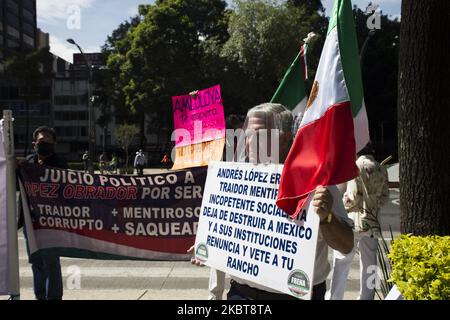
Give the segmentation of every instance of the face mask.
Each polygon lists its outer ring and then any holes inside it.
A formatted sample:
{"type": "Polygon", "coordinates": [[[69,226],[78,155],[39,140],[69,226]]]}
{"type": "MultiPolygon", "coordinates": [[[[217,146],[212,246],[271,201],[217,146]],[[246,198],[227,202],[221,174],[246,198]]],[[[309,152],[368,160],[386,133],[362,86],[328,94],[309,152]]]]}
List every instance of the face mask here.
{"type": "Polygon", "coordinates": [[[36,145],[35,150],[39,156],[46,157],[53,155],[51,154],[54,154],[54,144],[44,142],[40,142],[40,143],[36,145]]]}

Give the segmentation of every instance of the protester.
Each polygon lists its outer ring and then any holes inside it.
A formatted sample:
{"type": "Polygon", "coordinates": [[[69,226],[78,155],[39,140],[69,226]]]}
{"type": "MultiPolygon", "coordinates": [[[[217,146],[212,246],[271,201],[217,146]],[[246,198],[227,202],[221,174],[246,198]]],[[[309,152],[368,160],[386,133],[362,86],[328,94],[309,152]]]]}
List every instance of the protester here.
{"type": "Polygon", "coordinates": [[[354,221],[355,227],[355,236],[354,247],[351,253],[345,255],[336,251],[334,253],[334,268],[330,292],[330,300],[343,300],[349,270],[355,254],[359,251],[360,259],[360,291],[358,300],[373,300],[375,292],[375,281],[371,281],[371,277],[377,274],[377,260],[378,238],[381,234],[380,224],[378,220],[378,215],[381,207],[386,203],[389,198],[389,193],[388,176],[386,168],[378,163],[374,157],[374,151],[370,143],[358,155],[357,166],[359,170],[359,176],[353,180],[347,183],[347,187],[344,197],[344,203],[350,218],[354,221]]]}
{"type": "MultiPolygon", "coordinates": [[[[239,140],[237,148],[236,160],[255,163],[283,163],[287,156],[292,142],[293,114],[283,106],[278,104],[267,103],[253,108],[248,112],[243,134],[239,140]],[[274,139],[273,134],[277,134],[278,139],[274,139]],[[269,143],[274,140],[278,140],[273,144],[269,143]]],[[[315,192],[313,205],[317,208],[317,213],[320,219],[320,231],[318,239],[314,272],[312,300],[324,300],[326,289],[326,279],[330,269],[328,261],[328,245],[344,254],[350,252],[353,247],[352,221],[348,218],[337,188],[329,188],[319,187],[315,192]]],[[[290,295],[284,294],[258,284],[235,277],[231,277],[231,286],[226,298],[230,300],[265,300],[296,299],[290,295]]],[[[201,262],[193,258],[191,263],[201,265],[201,262]]]]}
{"type": "Polygon", "coordinates": [[[84,171],[87,172],[89,171],[89,152],[87,151],[86,150],[82,157],[83,162],[84,166],[84,171]]]}
{"type": "Polygon", "coordinates": [[[134,161],[134,167],[135,167],[137,171],[137,175],[143,175],[144,173],[144,169],[146,162],[146,158],[144,154],[142,149],[140,149],[136,154],[134,161]]]}
{"type": "MultiPolygon", "coordinates": [[[[59,256],[48,253],[41,253],[31,256],[29,261],[32,265],[34,294],[37,300],[62,300],[63,294],[63,287],[60,260],[59,256]]],[[[56,133],[53,128],[45,127],[40,127],[34,131],[32,144],[34,149],[34,153],[26,157],[26,162],[41,165],[58,168],[67,169],[67,162],[55,153],[56,133]]],[[[19,212],[23,216],[21,201],[19,201],[19,212]]],[[[33,211],[31,211],[32,220],[34,217],[33,211]]],[[[27,237],[26,229],[25,231],[25,237],[27,237]]]]}

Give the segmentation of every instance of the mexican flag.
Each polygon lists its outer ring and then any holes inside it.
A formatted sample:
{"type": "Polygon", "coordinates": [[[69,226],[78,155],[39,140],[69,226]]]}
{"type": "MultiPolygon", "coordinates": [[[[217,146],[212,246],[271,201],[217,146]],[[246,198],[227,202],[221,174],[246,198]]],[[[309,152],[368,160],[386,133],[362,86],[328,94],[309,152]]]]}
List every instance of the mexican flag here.
{"type": "Polygon", "coordinates": [[[273,103],[280,103],[290,110],[296,116],[304,113],[308,99],[307,96],[304,82],[307,76],[306,57],[306,53],[309,45],[306,43],[301,47],[301,51],[297,56],[287,71],[280,85],[274,95],[271,101],[273,103]]]}
{"type": "Polygon", "coordinates": [[[327,35],[315,80],[301,125],[289,154],[286,160],[278,194],[277,205],[290,215],[296,215],[301,209],[308,194],[316,189],[319,185],[328,186],[340,184],[350,180],[357,176],[358,172],[356,165],[356,153],[364,147],[369,141],[369,132],[367,116],[363,98],[363,90],[359,55],[351,2],[350,0],[336,0],[327,35]]]}

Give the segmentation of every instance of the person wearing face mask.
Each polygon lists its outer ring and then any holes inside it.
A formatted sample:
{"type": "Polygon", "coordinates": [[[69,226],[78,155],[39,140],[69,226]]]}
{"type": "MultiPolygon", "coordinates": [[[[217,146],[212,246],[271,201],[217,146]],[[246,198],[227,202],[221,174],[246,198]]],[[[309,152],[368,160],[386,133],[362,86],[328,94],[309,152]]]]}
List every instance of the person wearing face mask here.
{"type": "MultiPolygon", "coordinates": [[[[52,255],[47,253],[43,253],[28,260],[32,264],[33,280],[33,285],[35,296],[37,300],[62,300],[63,292],[63,286],[60,260],[59,256],[52,255]]],[[[53,128],[45,127],[40,127],[34,131],[32,144],[34,152],[26,157],[25,162],[30,163],[63,169],[68,169],[66,161],[55,152],[56,137],[56,133],[53,128]]],[[[21,202],[19,199],[19,212],[22,216],[21,202]]],[[[33,217],[33,212],[30,213],[33,217]]],[[[25,231],[25,238],[26,236],[26,229],[25,231]]]]}

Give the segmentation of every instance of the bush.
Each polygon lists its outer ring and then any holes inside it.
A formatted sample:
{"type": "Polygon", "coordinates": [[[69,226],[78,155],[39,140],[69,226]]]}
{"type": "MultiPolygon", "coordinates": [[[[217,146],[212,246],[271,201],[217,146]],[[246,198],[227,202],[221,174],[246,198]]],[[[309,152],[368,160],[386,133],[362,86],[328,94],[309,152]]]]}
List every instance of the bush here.
{"type": "Polygon", "coordinates": [[[393,270],[390,281],[394,282],[406,300],[446,300],[450,299],[450,236],[441,237],[437,236],[420,237],[403,235],[401,238],[395,240],[389,255],[393,270]]]}

